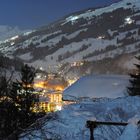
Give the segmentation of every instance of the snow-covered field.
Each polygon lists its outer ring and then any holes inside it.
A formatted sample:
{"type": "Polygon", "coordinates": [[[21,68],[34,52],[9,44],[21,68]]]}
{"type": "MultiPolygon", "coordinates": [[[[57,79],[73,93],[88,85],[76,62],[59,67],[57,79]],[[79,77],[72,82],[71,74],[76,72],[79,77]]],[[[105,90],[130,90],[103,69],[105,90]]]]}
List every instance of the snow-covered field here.
{"type": "Polygon", "coordinates": [[[131,123],[127,126],[104,126],[100,125],[95,129],[94,134],[95,140],[138,140],[140,139],[139,132],[139,128],[134,121],[130,121],[131,119],[135,120],[139,119],[140,112],[138,111],[140,107],[140,97],[122,97],[117,99],[109,100],[103,100],[92,102],[82,102],[67,106],[61,111],[56,113],[57,118],[50,120],[52,121],[47,122],[43,125],[42,129],[37,130],[32,132],[33,136],[29,135],[25,138],[22,138],[22,140],[30,140],[28,139],[36,140],[40,140],[45,139],[45,135],[50,135],[46,132],[51,132],[53,137],[54,136],[58,138],[60,137],[63,140],[89,140],[89,131],[86,127],[86,121],[89,120],[96,120],[94,119],[101,121],[110,121],[125,122],[129,122],[131,123]]]}
{"type": "Polygon", "coordinates": [[[117,75],[89,75],[81,78],[75,83],[69,87],[64,91],[63,98],[65,100],[73,100],[77,98],[82,98],[86,97],[93,98],[100,98],[104,97],[109,98],[115,98],[125,96],[126,92],[126,87],[129,83],[129,76],[127,76],[121,75],[123,76],[117,75]]]}
{"type": "MultiPolygon", "coordinates": [[[[78,93],[72,93],[78,97],[78,94],[84,93],[85,97],[92,97],[93,94],[88,94],[91,89],[91,85],[94,85],[92,90],[96,89],[96,94],[94,93],[98,99],[82,100],[70,105],[64,106],[62,110],[53,114],[55,117],[48,121],[42,120],[46,123],[43,123],[42,127],[34,131],[30,134],[20,140],[30,140],[28,139],[37,140],[43,140],[48,136],[57,140],[90,140],[90,135],[89,130],[86,126],[86,121],[89,120],[105,121],[128,122],[128,126],[108,126],[100,125],[95,129],[94,134],[95,140],[139,140],[140,136],[139,132],[140,130],[137,124],[140,119],[140,114],[139,110],[140,106],[140,97],[132,97],[123,95],[124,90],[128,84],[128,76],[114,76],[116,75],[108,76],[103,75],[97,76],[87,76],[82,78],[72,86],[70,88],[76,89],[78,93]],[[122,92],[123,97],[115,96],[121,94],[119,93],[122,92]],[[100,97],[112,97],[114,98],[98,98],[100,97]],[[84,91],[87,91],[87,94],[85,95],[84,91]],[[112,96],[111,95],[112,92],[112,96]]],[[[63,94],[66,94],[67,89],[63,94]]]]}

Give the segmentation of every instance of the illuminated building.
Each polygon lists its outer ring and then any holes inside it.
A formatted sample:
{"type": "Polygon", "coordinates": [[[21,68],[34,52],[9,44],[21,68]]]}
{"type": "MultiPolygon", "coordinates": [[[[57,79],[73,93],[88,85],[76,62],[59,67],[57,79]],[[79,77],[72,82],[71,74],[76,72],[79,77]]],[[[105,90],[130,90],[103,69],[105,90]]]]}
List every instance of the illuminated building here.
{"type": "Polygon", "coordinates": [[[33,109],[33,111],[38,112],[42,112],[40,111],[45,112],[52,112],[57,111],[62,109],[62,92],[60,91],[57,91],[53,92],[40,94],[39,101],[40,102],[36,103],[33,109]]]}
{"type": "Polygon", "coordinates": [[[98,36],[97,40],[98,39],[104,39],[106,37],[104,36],[98,36]]]}
{"type": "Polygon", "coordinates": [[[71,65],[72,67],[77,66],[78,67],[84,65],[84,62],[80,61],[76,62],[71,63],[71,65]]]}
{"type": "Polygon", "coordinates": [[[128,18],[125,18],[125,24],[130,24],[134,23],[134,19],[133,21],[130,17],[126,17],[128,18]]]}
{"type": "Polygon", "coordinates": [[[35,82],[34,84],[34,88],[40,91],[38,94],[39,94],[39,102],[38,102],[34,105],[33,110],[35,112],[52,112],[57,111],[62,109],[63,102],[62,101],[62,93],[64,89],[66,86],[64,82],[62,82],[62,78],[58,76],[57,76],[54,74],[49,74],[47,75],[47,79],[44,79],[44,76],[41,76],[43,75],[38,73],[36,76],[35,82]]]}

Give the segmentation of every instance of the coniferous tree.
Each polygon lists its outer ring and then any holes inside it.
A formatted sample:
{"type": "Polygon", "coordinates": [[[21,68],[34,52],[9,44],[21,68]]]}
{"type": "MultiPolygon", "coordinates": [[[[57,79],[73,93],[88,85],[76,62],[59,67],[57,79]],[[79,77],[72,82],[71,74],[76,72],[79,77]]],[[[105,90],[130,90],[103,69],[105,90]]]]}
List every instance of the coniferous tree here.
{"type": "Polygon", "coordinates": [[[0,98],[4,97],[4,95],[5,97],[7,93],[7,89],[8,85],[7,82],[6,77],[2,76],[0,78],[0,98]]]}
{"type": "Polygon", "coordinates": [[[37,119],[45,115],[46,114],[34,113],[32,112],[32,108],[35,102],[38,102],[38,96],[35,95],[33,91],[34,91],[33,84],[34,84],[35,70],[33,67],[29,67],[28,65],[24,65],[21,70],[21,79],[16,81],[12,83],[12,74],[10,78],[7,78],[6,75],[2,76],[0,76],[0,139],[4,139],[8,137],[8,139],[17,139],[19,134],[23,131],[21,130],[32,124],[37,119]],[[12,136],[12,138],[9,138],[9,136],[12,136]]]}
{"type": "MultiPolygon", "coordinates": [[[[128,88],[128,93],[131,97],[132,96],[140,95],[140,63],[139,64],[135,64],[135,65],[137,69],[135,74],[130,74],[131,79],[130,80],[130,86],[128,88]]],[[[136,57],[139,61],[140,62],[140,56],[138,57],[136,57]]]]}
{"type": "Polygon", "coordinates": [[[10,88],[11,78],[7,78],[6,75],[2,75],[0,78],[0,138],[2,139],[6,137],[12,133],[12,132],[16,130],[18,126],[16,125],[18,125],[17,120],[18,108],[13,101],[9,98],[10,88]]]}
{"type": "Polygon", "coordinates": [[[34,84],[35,70],[33,67],[28,67],[30,66],[26,65],[22,68],[21,73],[22,76],[20,85],[21,85],[20,89],[21,101],[22,101],[21,105],[21,109],[22,109],[26,110],[24,111],[28,113],[31,111],[31,107],[32,107],[35,101],[35,96],[33,92],[34,91],[33,84],[34,84]]]}
{"type": "Polygon", "coordinates": [[[13,131],[17,130],[18,126],[18,118],[17,120],[18,112],[18,107],[15,106],[14,102],[11,101],[7,99],[6,99],[0,102],[0,138],[2,138],[6,137],[12,133],[13,131]]]}
{"type": "Polygon", "coordinates": [[[35,69],[33,67],[29,67],[27,64],[23,66],[21,70],[21,77],[20,81],[14,82],[13,81],[12,89],[10,94],[10,98],[14,101],[16,105],[19,109],[19,122],[21,123],[21,127],[27,127],[32,122],[31,117],[33,115],[32,108],[33,107],[35,102],[38,100],[36,95],[34,93],[34,88],[33,88],[35,73],[35,69]]]}

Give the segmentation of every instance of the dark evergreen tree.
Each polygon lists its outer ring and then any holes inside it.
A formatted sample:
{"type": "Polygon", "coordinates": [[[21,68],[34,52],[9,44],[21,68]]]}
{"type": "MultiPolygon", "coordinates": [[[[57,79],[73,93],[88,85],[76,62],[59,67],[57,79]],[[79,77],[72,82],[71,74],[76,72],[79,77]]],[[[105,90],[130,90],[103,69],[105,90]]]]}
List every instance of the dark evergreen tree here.
{"type": "Polygon", "coordinates": [[[38,101],[37,95],[35,94],[34,93],[34,88],[33,88],[35,73],[35,69],[33,67],[29,67],[27,64],[23,66],[21,70],[21,77],[20,81],[14,82],[13,81],[12,88],[11,92],[9,96],[13,101],[19,109],[19,120],[21,127],[26,127],[30,124],[31,124],[33,120],[31,120],[31,118],[34,113],[32,111],[32,107],[33,107],[35,102],[38,101]]]}
{"type": "Polygon", "coordinates": [[[2,139],[6,137],[12,133],[12,132],[16,130],[18,126],[17,127],[18,123],[17,120],[18,108],[13,101],[9,98],[10,88],[11,81],[11,77],[9,78],[6,77],[6,74],[5,74],[0,77],[0,139],[2,139]]]}
{"type": "Polygon", "coordinates": [[[22,76],[20,86],[20,91],[19,91],[21,100],[21,109],[25,110],[25,112],[29,113],[31,111],[31,107],[33,107],[35,100],[35,94],[33,93],[34,89],[33,87],[35,74],[35,69],[32,67],[30,67],[26,64],[23,68],[22,66],[21,74],[22,76]]]}
{"type": "Polygon", "coordinates": [[[6,95],[8,91],[7,92],[8,84],[6,78],[7,77],[1,76],[0,79],[0,98],[5,97],[3,96],[7,96],[6,95]]]}
{"type": "Polygon", "coordinates": [[[17,120],[18,114],[18,108],[19,107],[15,106],[14,102],[11,101],[7,99],[6,99],[0,102],[0,138],[4,138],[11,134],[13,131],[17,130],[18,126],[18,118],[17,120]]]}
{"type": "Polygon", "coordinates": [[[140,35],[140,28],[138,31],[138,35],[140,35]]]}
{"type": "Polygon", "coordinates": [[[29,65],[24,65],[21,70],[21,79],[16,81],[17,82],[12,82],[12,73],[10,78],[7,78],[6,74],[1,76],[0,77],[0,140],[3,139],[8,138],[6,139],[18,139],[18,135],[23,132],[21,130],[31,125],[37,119],[45,115],[46,114],[40,113],[34,113],[32,112],[32,108],[35,102],[38,102],[38,97],[34,92],[33,83],[34,85],[35,69],[32,67],[27,66],[29,65]]]}
{"type": "MultiPolygon", "coordinates": [[[[140,63],[139,64],[135,64],[135,65],[137,69],[135,73],[136,74],[130,74],[131,78],[130,79],[130,86],[128,88],[128,93],[131,97],[132,96],[140,95],[140,63]]],[[[138,57],[136,57],[139,61],[140,62],[140,56],[138,57]]]]}

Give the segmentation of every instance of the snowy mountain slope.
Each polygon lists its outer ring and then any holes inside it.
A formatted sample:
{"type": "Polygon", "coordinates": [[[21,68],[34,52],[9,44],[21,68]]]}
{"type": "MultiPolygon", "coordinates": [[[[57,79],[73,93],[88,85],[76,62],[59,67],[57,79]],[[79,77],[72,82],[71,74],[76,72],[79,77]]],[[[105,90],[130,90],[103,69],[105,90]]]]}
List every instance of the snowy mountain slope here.
{"type": "Polygon", "coordinates": [[[5,40],[9,38],[17,35],[25,32],[25,31],[20,30],[18,27],[12,27],[4,25],[0,25],[0,43],[5,40]]]}
{"type": "Polygon", "coordinates": [[[111,100],[103,100],[92,102],[82,102],[65,107],[62,111],[56,113],[56,117],[53,119],[45,123],[42,127],[42,129],[37,130],[33,131],[31,135],[26,135],[26,137],[22,138],[22,140],[26,140],[30,139],[32,140],[36,138],[39,140],[47,138],[44,136],[48,135],[52,137],[55,136],[60,139],[63,140],[89,140],[90,138],[89,129],[87,129],[85,125],[87,120],[109,121],[126,122],[130,122],[130,123],[127,127],[121,126],[106,126],[102,125],[98,126],[97,127],[94,131],[95,140],[140,140],[139,130],[140,131],[139,125],[138,127],[135,122],[134,124],[133,122],[139,119],[140,114],[139,110],[140,106],[140,97],[121,97],[123,98],[119,98],[111,100]],[[134,121],[129,121],[132,120],[134,121]],[[129,139],[128,138],[130,135],[129,139]]]}
{"type": "Polygon", "coordinates": [[[65,90],[63,94],[63,100],[74,100],[80,98],[100,98],[104,97],[109,98],[115,98],[125,96],[126,92],[126,87],[128,86],[129,82],[129,78],[128,76],[110,75],[89,75],[81,78],[76,82],[65,90]]]}
{"type": "Polygon", "coordinates": [[[140,7],[140,3],[139,0],[124,0],[118,3],[112,4],[111,6],[103,8],[97,9],[93,10],[95,11],[90,10],[86,11],[87,12],[81,14],[77,16],[71,16],[67,17],[64,23],[61,24],[65,24],[69,22],[77,22],[75,21],[81,18],[90,19],[95,16],[98,16],[104,13],[108,13],[113,11],[121,7],[125,8],[123,9],[128,9],[133,7],[133,5],[138,5],[136,6],[140,7]],[[129,4],[130,3],[132,4],[129,4]]]}
{"type": "Polygon", "coordinates": [[[135,67],[131,64],[131,68],[128,64],[131,59],[135,60],[133,56],[139,54],[140,50],[140,0],[123,0],[119,2],[106,7],[97,9],[95,8],[72,14],[61,19],[45,27],[40,28],[35,30],[29,34],[20,35],[16,38],[12,40],[10,39],[0,44],[0,51],[7,56],[12,58],[14,57],[22,60],[25,62],[38,67],[42,67],[46,70],[53,71],[58,71],[65,76],[73,70],[73,73],[80,73],[81,76],[87,73],[112,73],[112,71],[115,73],[127,73],[135,67]],[[80,66],[79,65],[79,62],[83,62],[80,66]],[[68,66],[64,69],[61,69],[65,66],[68,66]],[[81,68],[77,69],[77,65],[80,67],[81,68]],[[77,63],[74,67],[73,63],[77,63]]]}

